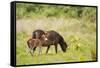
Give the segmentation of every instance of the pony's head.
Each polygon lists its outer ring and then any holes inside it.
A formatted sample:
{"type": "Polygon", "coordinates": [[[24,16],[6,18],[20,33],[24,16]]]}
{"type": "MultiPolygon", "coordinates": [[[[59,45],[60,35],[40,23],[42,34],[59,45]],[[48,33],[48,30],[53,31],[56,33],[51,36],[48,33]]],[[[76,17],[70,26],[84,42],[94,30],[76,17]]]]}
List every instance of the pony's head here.
{"type": "Polygon", "coordinates": [[[66,52],[66,50],[68,46],[66,43],[67,42],[63,42],[61,47],[63,52],[66,52]]]}

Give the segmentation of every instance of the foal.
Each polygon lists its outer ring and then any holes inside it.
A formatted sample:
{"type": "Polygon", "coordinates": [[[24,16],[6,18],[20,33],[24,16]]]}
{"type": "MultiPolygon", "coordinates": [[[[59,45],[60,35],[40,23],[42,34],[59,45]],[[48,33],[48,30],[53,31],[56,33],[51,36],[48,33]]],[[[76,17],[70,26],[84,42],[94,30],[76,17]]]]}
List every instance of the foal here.
{"type": "Polygon", "coordinates": [[[33,50],[35,49],[33,48],[39,47],[39,55],[42,51],[42,45],[43,45],[46,40],[47,42],[47,37],[46,39],[45,35],[41,35],[43,36],[39,39],[38,38],[36,39],[30,38],[27,42],[29,49],[30,54],[33,56],[32,52],[30,51],[33,50]]]}

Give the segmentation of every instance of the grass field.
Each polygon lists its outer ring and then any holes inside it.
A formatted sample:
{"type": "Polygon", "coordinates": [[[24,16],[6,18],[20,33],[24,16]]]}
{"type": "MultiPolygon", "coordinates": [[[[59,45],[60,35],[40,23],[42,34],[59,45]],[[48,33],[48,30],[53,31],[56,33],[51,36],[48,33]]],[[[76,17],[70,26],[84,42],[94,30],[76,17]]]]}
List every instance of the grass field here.
{"type": "Polygon", "coordinates": [[[81,19],[82,20],[78,19],[66,19],[58,18],[60,19],[54,18],[41,18],[39,19],[18,19],[16,24],[17,28],[16,41],[17,39],[16,44],[17,44],[16,47],[16,60],[17,65],[21,65],[25,64],[26,65],[31,64],[35,64],[52,63],[67,62],[71,62],[88,61],[95,61],[96,59],[96,23],[91,23],[90,21],[86,21],[81,19]],[[50,50],[49,50],[48,54],[44,53],[46,52],[46,47],[42,48],[42,53],[40,57],[38,54],[38,47],[36,50],[33,57],[32,57],[29,52],[28,54],[27,40],[32,36],[32,32],[37,29],[41,29],[46,31],[53,30],[57,31],[61,36],[63,36],[64,39],[68,45],[68,47],[66,53],[63,53],[59,45],[58,46],[58,52],[56,55],[54,46],[51,46],[50,50]]]}

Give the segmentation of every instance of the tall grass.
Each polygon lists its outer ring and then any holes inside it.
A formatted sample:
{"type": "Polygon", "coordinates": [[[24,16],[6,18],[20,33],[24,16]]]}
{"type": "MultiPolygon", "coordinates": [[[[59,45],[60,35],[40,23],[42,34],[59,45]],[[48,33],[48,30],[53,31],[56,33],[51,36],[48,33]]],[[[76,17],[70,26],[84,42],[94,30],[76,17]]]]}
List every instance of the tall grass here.
{"type": "Polygon", "coordinates": [[[17,57],[17,65],[24,64],[33,64],[50,63],[67,62],[71,62],[92,61],[96,60],[96,57],[93,55],[96,55],[96,27],[95,23],[90,23],[90,25],[88,25],[88,22],[82,23],[81,23],[82,21],[81,20],[73,19],[66,20],[60,19],[51,19],[53,20],[46,18],[48,19],[44,19],[28,20],[22,19],[24,20],[18,20],[17,23],[17,49],[16,47],[17,51],[16,55],[17,57]],[[46,46],[45,48],[43,48],[41,57],[38,56],[38,48],[34,54],[34,57],[33,57],[27,52],[29,51],[27,45],[27,40],[33,35],[31,34],[34,30],[38,29],[42,29],[46,31],[50,30],[54,30],[61,34],[68,45],[68,48],[66,53],[63,53],[59,45],[58,50],[58,54],[55,54],[55,51],[54,46],[51,46],[51,47],[48,54],[47,55],[45,54],[46,50],[46,46]],[[41,58],[40,60],[38,59],[41,58]]]}

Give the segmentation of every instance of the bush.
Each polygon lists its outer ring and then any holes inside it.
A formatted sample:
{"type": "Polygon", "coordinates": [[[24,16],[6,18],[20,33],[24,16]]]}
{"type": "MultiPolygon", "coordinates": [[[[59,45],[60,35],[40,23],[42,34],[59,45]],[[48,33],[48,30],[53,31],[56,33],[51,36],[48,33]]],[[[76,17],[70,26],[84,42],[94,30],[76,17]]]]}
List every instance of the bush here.
{"type": "Polygon", "coordinates": [[[17,3],[16,7],[17,11],[16,13],[17,17],[17,19],[26,18],[35,18],[42,17],[40,18],[44,17],[48,17],[63,18],[76,18],[81,19],[79,18],[86,20],[88,20],[92,22],[95,22],[96,18],[96,8],[94,7],[87,7],[73,6],[64,6],[50,5],[45,5],[35,4],[31,4],[17,3]]]}

